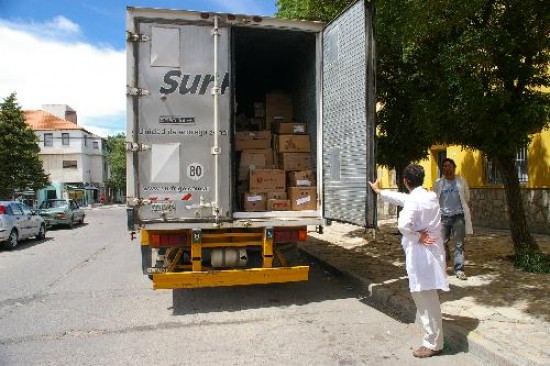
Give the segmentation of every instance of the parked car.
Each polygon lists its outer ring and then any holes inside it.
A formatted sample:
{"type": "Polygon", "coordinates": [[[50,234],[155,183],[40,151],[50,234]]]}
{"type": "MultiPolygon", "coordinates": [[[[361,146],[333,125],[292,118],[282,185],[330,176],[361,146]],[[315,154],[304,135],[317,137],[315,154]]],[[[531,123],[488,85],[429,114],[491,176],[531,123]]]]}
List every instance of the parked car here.
{"type": "Polygon", "coordinates": [[[84,209],[83,211],[73,199],[50,199],[42,202],[39,208],[39,213],[44,219],[48,227],[60,225],[66,225],[73,229],[75,223],[80,223],[81,225],[84,221],[85,215],[84,209]]]}
{"type": "Polygon", "coordinates": [[[34,237],[39,240],[44,239],[46,234],[46,225],[44,219],[34,210],[29,207],[24,203],[17,201],[0,201],[0,241],[7,249],[13,249],[18,245],[19,241],[34,237]]]}

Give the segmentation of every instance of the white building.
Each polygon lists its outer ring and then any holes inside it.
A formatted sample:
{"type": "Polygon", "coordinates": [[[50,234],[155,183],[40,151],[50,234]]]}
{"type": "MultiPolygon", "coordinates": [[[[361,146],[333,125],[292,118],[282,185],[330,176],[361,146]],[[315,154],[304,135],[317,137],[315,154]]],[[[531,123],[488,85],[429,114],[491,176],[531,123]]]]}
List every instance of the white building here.
{"type": "Polygon", "coordinates": [[[85,205],[99,202],[101,196],[106,197],[106,185],[108,178],[108,169],[106,145],[106,140],[77,125],[77,113],[68,106],[55,104],[43,105],[43,110],[28,111],[24,112],[26,122],[35,132],[39,139],[40,151],[44,169],[48,175],[52,185],[37,194],[38,203],[45,199],[52,198],[72,198],[85,205]]]}

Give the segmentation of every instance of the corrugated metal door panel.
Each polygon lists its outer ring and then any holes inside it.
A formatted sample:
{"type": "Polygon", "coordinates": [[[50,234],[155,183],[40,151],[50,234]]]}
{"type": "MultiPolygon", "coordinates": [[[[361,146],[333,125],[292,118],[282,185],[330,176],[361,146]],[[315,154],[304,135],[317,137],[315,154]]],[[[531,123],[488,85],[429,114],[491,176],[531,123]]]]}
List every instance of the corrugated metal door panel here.
{"type": "Polygon", "coordinates": [[[215,200],[214,157],[211,150],[214,145],[214,134],[218,133],[221,152],[219,163],[219,204],[222,219],[231,212],[230,187],[230,144],[229,31],[227,27],[220,29],[218,73],[220,78],[221,92],[219,107],[220,130],[214,132],[214,104],[212,95],[214,63],[214,39],[211,25],[183,24],[173,24],[144,19],[139,24],[139,32],[149,37],[148,41],[139,43],[137,63],[138,73],[138,87],[148,90],[149,94],[139,98],[137,137],[139,142],[150,148],[138,153],[139,165],[139,194],[141,198],[159,203],[140,206],[140,216],[141,220],[174,219],[213,219],[211,209],[198,206],[215,200]]]}
{"type": "Polygon", "coordinates": [[[323,215],[327,219],[351,223],[374,228],[376,219],[376,208],[374,194],[368,185],[368,181],[374,179],[375,169],[374,144],[375,118],[374,113],[374,46],[372,24],[372,5],[359,0],[349,8],[337,19],[328,25],[323,34],[322,98],[323,158],[323,215]]]}

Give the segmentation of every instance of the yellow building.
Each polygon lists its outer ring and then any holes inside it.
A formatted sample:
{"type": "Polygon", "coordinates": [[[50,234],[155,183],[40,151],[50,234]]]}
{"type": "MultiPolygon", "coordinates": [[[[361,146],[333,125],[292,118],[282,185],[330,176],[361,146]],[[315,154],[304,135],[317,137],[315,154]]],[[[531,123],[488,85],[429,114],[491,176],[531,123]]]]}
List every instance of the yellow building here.
{"type": "MultiPolygon", "coordinates": [[[[431,189],[435,181],[440,175],[440,163],[445,158],[452,158],[457,165],[456,173],[464,177],[468,181],[472,195],[471,207],[474,221],[474,225],[508,228],[507,210],[502,183],[491,162],[479,151],[452,145],[450,146],[432,146],[426,159],[419,162],[425,169],[426,173],[424,187],[431,189]]],[[[528,147],[518,152],[516,161],[522,192],[523,201],[531,231],[545,233],[550,233],[550,128],[532,136],[532,140],[528,147]]],[[[395,173],[379,166],[378,175],[382,180],[382,187],[387,188],[396,188],[395,173]]],[[[379,209],[379,217],[384,218],[386,209],[382,214],[379,209]]]]}

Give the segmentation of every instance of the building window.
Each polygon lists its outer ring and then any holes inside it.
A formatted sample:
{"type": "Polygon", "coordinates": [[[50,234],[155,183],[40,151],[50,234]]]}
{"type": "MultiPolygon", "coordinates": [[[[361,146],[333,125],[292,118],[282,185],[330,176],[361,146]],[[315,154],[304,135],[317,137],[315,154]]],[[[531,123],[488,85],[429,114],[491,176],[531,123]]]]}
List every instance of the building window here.
{"type": "Polygon", "coordinates": [[[62,133],[62,145],[67,146],[70,144],[69,139],[69,133],[62,133]]]}
{"type": "Polygon", "coordinates": [[[528,155],[528,151],[527,146],[523,148],[519,149],[516,155],[516,169],[518,176],[519,182],[522,183],[527,183],[528,181],[528,164],[527,160],[528,155]]]}
{"type": "Polygon", "coordinates": [[[72,168],[76,169],[77,167],[77,161],[75,160],[64,160],[63,163],[63,168],[72,168]]]}
{"type": "Polygon", "coordinates": [[[47,147],[52,147],[53,145],[53,133],[45,133],[44,136],[44,146],[47,147]]]}
{"type": "MultiPolygon", "coordinates": [[[[520,183],[528,183],[528,147],[523,147],[518,150],[516,154],[516,170],[518,177],[520,183]]],[[[486,163],[486,171],[487,183],[492,184],[502,184],[502,178],[499,173],[492,159],[487,158],[486,163]]]]}
{"type": "Polygon", "coordinates": [[[99,149],[99,142],[95,141],[93,143],[93,148],[95,149],[99,149]]]}
{"type": "Polygon", "coordinates": [[[83,138],[84,146],[86,147],[88,146],[87,141],[88,136],[86,135],[85,134],[83,138]]]}

